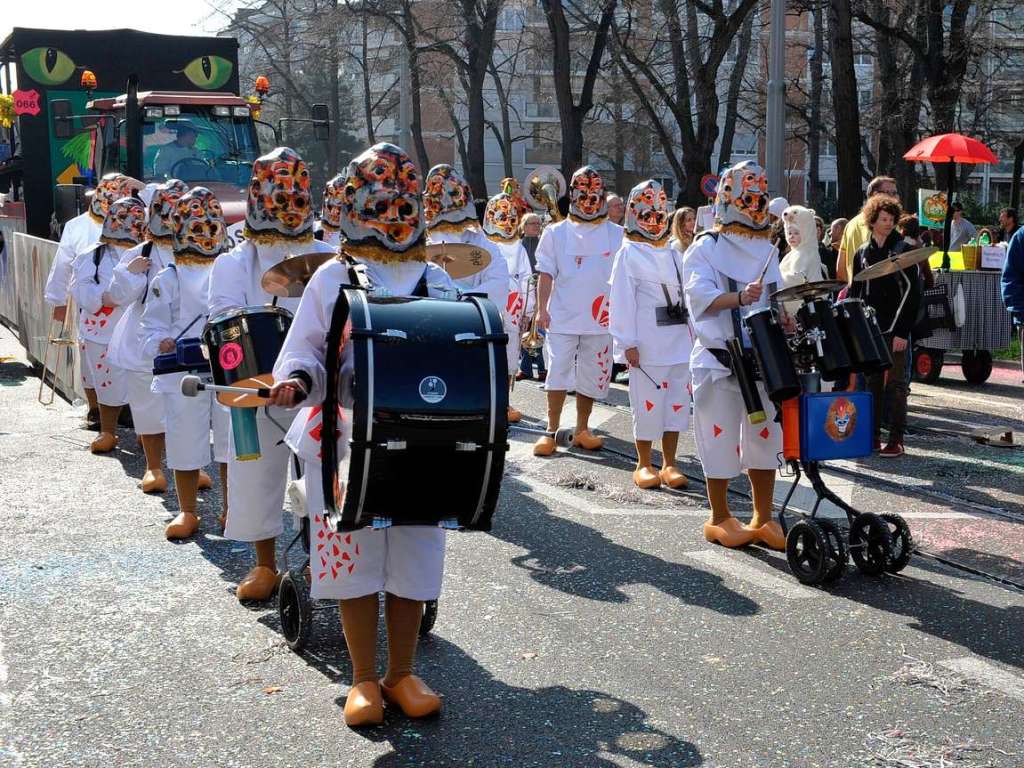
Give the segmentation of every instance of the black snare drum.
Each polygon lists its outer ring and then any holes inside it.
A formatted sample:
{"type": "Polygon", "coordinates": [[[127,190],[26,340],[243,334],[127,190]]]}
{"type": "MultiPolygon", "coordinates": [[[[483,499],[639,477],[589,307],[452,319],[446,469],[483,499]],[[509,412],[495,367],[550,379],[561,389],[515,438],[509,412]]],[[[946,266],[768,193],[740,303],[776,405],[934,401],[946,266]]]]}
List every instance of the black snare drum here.
{"type": "Polygon", "coordinates": [[[371,525],[438,525],[448,521],[466,529],[489,530],[498,496],[507,448],[507,340],[499,310],[484,297],[464,297],[459,301],[405,297],[372,298],[363,290],[346,288],[337,301],[348,303],[352,363],[351,400],[342,386],[341,402],[352,427],[347,470],[342,463],[340,474],[346,484],[338,528],[348,530],[371,525]]]}
{"type": "Polygon", "coordinates": [[[773,308],[763,308],[752,312],[743,318],[749,334],[760,377],[771,400],[778,403],[801,394],[801,386],[784,333],[773,308]]]}
{"type": "Polygon", "coordinates": [[[824,381],[836,381],[846,377],[852,372],[852,364],[843,340],[832,304],[828,299],[820,298],[815,300],[805,301],[796,314],[803,331],[820,334],[820,345],[816,342],[812,342],[814,361],[824,381]]]}
{"type": "MultiPolygon", "coordinates": [[[[214,384],[252,388],[265,387],[273,385],[272,370],[292,321],[292,313],[283,308],[267,305],[229,310],[210,318],[203,333],[214,384]]],[[[218,393],[217,398],[222,404],[232,407],[262,407],[268,401],[257,396],[226,393],[218,393]]]]}
{"type": "Polygon", "coordinates": [[[835,303],[837,323],[851,361],[852,371],[858,373],[872,373],[890,368],[893,363],[891,353],[881,334],[873,309],[860,299],[850,298],[835,303]]]}

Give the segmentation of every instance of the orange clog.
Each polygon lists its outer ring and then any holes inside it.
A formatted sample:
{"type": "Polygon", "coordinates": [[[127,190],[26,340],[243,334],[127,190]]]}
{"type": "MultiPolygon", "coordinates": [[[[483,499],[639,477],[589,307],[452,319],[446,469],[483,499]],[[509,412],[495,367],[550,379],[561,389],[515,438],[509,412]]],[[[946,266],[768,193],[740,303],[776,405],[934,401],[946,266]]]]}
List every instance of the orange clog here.
{"type": "Polygon", "coordinates": [[[442,704],[440,697],[435,693],[416,675],[407,675],[391,688],[382,683],[380,687],[385,700],[392,704],[397,705],[408,718],[421,718],[436,714],[440,711],[442,704]]]}
{"type": "Polygon", "coordinates": [[[745,546],[753,540],[755,534],[745,527],[737,520],[731,516],[716,525],[710,522],[704,523],[703,530],[704,536],[707,541],[720,544],[728,548],[736,548],[745,546]]]}

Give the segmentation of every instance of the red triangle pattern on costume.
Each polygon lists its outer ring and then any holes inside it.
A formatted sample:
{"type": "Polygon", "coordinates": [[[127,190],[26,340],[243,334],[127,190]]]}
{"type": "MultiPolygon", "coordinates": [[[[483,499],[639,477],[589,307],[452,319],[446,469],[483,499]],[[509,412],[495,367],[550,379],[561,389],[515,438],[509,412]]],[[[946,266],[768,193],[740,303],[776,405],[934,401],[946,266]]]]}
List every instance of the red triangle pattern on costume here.
{"type": "Polygon", "coordinates": [[[645,406],[647,411],[649,412],[653,410],[654,408],[654,403],[649,400],[645,400],[645,406]]]}
{"type": "Polygon", "coordinates": [[[719,425],[715,424],[714,426],[713,424],[713,429],[714,437],[717,437],[716,438],[721,434],[723,430],[722,429],[719,425]]]}
{"type": "Polygon", "coordinates": [[[674,412],[677,412],[683,408],[683,404],[672,404],[672,408],[674,412]]]}

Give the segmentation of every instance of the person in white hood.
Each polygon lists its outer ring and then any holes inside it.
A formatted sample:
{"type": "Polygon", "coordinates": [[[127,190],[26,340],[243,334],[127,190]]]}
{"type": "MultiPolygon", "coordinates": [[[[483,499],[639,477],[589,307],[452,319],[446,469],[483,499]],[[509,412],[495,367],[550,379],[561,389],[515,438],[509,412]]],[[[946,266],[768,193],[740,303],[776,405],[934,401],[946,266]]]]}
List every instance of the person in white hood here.
{"type": "Polygon", "coordinates": [[[108,344],[125,309],[111,295],[108,289],[116,266],[126,251],[140,243],[146,235],[146,212],[141,200],[135,197],[122,197],[109,205],[98,242],[82,250],[73,261],[70,293],[79,307],[79,338],[85,348],[81,364],[84,385],[89,386],[85,376],[90,377],[99,405],[100,433],[90,446],[92,453],[110,453],[117,445],[116,429],[119,413],[126,400],[124,375],[108,358],[108,344]]]}
{"type": "MultiPolygon", "coordinates": [[[[309,173],[306,164],[293,149],[280,147],[254,161],[247,202],[244,241],[216,260],[211,278],[209,312],[211,318],[227,310],[274,303],[292,312],[298,307],[299,298],[276,299],[262,287],[261,278],[265,272],[287,258],[308,253],[335,253],[335,247],[313,238],[313,215],[309,173]]],[[[260,408],[256,413],[261,456],[258,460],[238,461],[233,447],[229,454],[228,475],[228,515],[224,535],[231,540],[254,543],[256,563],[238,586],[235,596],[240,600],[266,601],[273,593],[279,580],[276,564],[275,540],[283,531],[283,508],[289,468],[290,451],[283,442],[288,416],[282,409],[260,408]]]]}
{"type": "MultiPolygon", "coordinates": [[[[829,279],[822,264],[817,239],[817,227],[814,211],[801,206],[788,206],[782,214],[786,241],[790,249],[779,264],[784,288],[807,282],[816,282],[829,279]]],[[[786,310],[792,316],[800,306],[801,302],[786,302],[786,310]]]]}
{"type": "Polygon", "coordinates": [[[655,488],[663,483],[672,488],[686,488],[687,478],[675,465],[679,433],[688,430],[690,413],[689,370],[691,334],[683,301],[682,254],[669,244],[670,217],[667,197],[660,183],[649,179],[633,187],[626,205],[624,241],[616,256],[611,279],[610,330],[615,342],[615,360],[630,365],[629,396],[638,461],[632,478],[639,488],[655,488]],[[651,459],[652,447],[655,440],[661,440],[663,463],[660,473],[655,471],[651,459]]]}

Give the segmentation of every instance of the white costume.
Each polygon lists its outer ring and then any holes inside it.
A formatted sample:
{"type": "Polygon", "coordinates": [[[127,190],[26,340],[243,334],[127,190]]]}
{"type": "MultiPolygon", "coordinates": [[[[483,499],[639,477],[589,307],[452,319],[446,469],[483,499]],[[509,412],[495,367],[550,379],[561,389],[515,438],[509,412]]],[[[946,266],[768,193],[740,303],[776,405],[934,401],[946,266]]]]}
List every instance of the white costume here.
{"type": "MultiPolygon", "coordinates": [[[[778,465],[777,457],[782,448],[782,429],[775,419],[775,408],[761,382],[757,383],[767,421],[754,425],[749,424],[736,378],[709,350],[726,348],[726,341],[735,337],[732,310],[708,311],[709,305],[723,293],[742,291],[748,283],[757,281],[767,262],[763,292],[760,300],[739,310],[742,317],[759,308],[769,307],[772,287],[781,287],[782,278],[778,268],[777,249],[767,240],[724,231],[700,236],[686,252],[683,262],[683,277],[687,304],[696,335],[691,357],[693,384],[695,441],[706,477],[724,479],[736,477],[745,469],[775,470],[778,465]]],[[[750,346],[746,331],[741,328],[745,347],[750,346]]]]}
{"type": "Polygon", "coordinates": [[[639,352],[640,369],[631,369],[629,380],[629,396],[633,419],[634,439],[642,441],[660,440],[664,432],[685,432],[689,426],[690,399],[689,390],[689,365],[692,341],[690,327],[681,315],[669,316],[668,307],[682,307],[682,255],[668,245],[662,246],[626,238],[616,256],[611,280],[610,313],[610,330],[615,342],[615,360],[625,363],[624,350],[635,347],[639,352]]]}
{"type": "MultiPolygon", "coordinates": [[[[321,425],[320,406],[303,408],[293,422],[285,442],[305,464],[306,505],[310,521],[311,596],[315,599],[348,599],[383,591],[413,600],[435,600],[440,592],[443,573],[445,530],[426,526],[396,526],[380,530],[366,528],[348,533],[337,533],[325,522],[320,457],[321,425]]],[[[326,374],[325,365],[326,338],[340,283],[348,281],[346,265],[334,259],[319,269],[307,286],[274,370],[275,381],[290,378],[297,370],[306,373],[313,385],[307,401],[321,404],[325,395],[326,374]]],[[[364,259],[367,276],[375,289],[383,289],[393,296],[410,295],[427,268],[429,294],[443,297],[456,289],[444,271],[435,265],[412,261],[385,264],[364,259]]],[[[339,416],[338,455],[342,465],[341,487],[344,492],[350,423],[339,416]]],[[[342,381],[350,382],[353,363],[352,346],[345,346],[342,357],[342,381]]],[[[342,392],[341,403],[350,404],[350,392],[342,392]]]]}
{"type": "Polygon", "coordinates": [[[64,226],[45,286],[44,297],[46,302],[52,306],[66,306],[72,275],[72,265],[77,255],[84,251],[99,240],[102,229],[102,218],[96,218],[89,210],[65,222],[64,226]]]}
{"type": "MultiPolygon", "coordinates": [[[[225,537],[238,541],[260,541],[275,538],[283,532],[283,507],[289,468],[290,450],[281,442],[291,417],[283,408],[271,407],[257,409],[257,426],[261,451],[260,459],[253,461],[236,461],[233,443],[228,458],[228,506],[230,510],[225,530],[225,537]]],[[[261,245],[248,238],[229,252],[218,257],[212,271],[209,306],[210,318],[229,309],[270,304],[275,299],[263,289],[260,282],[263,274],[289,256],[302,253],[321,252],[333,253],[335,249],[327,243],[314,240],[304,242],[300,239],[269,245],[261,245]]],[[[295,298],[278,299],[277,305],[294,312],[300,301],[295,298]]]]}
{"type": "MultiPolygon", "coordinates": [[[[780,266],[783,288],[807,282],[815,282],[829,279],[828,275],[821,262],[817,239],[817,229],[813,211],[800,206],[789,206],[782,214],[786,239],[791,248],[782,260],[780,266]]],[[[785,304],[788,313],[792,315],[802,305],[798,300],[785,304]]]]}
{"type": "Polygon", "coordinates": [[[548,308],[551,320],[544,347],[545,363],[548,371],[546,389],[554,391],[572,390],[595,399],[605,399],[612,371],[611,337],[609,333],[608,295],[613,259],[621,244],[623,228],[605,219],[594,223],[565,220],[548,226],[543,232],[536,250],[537,271],[551,276],[553,284],[548,308]]]}

